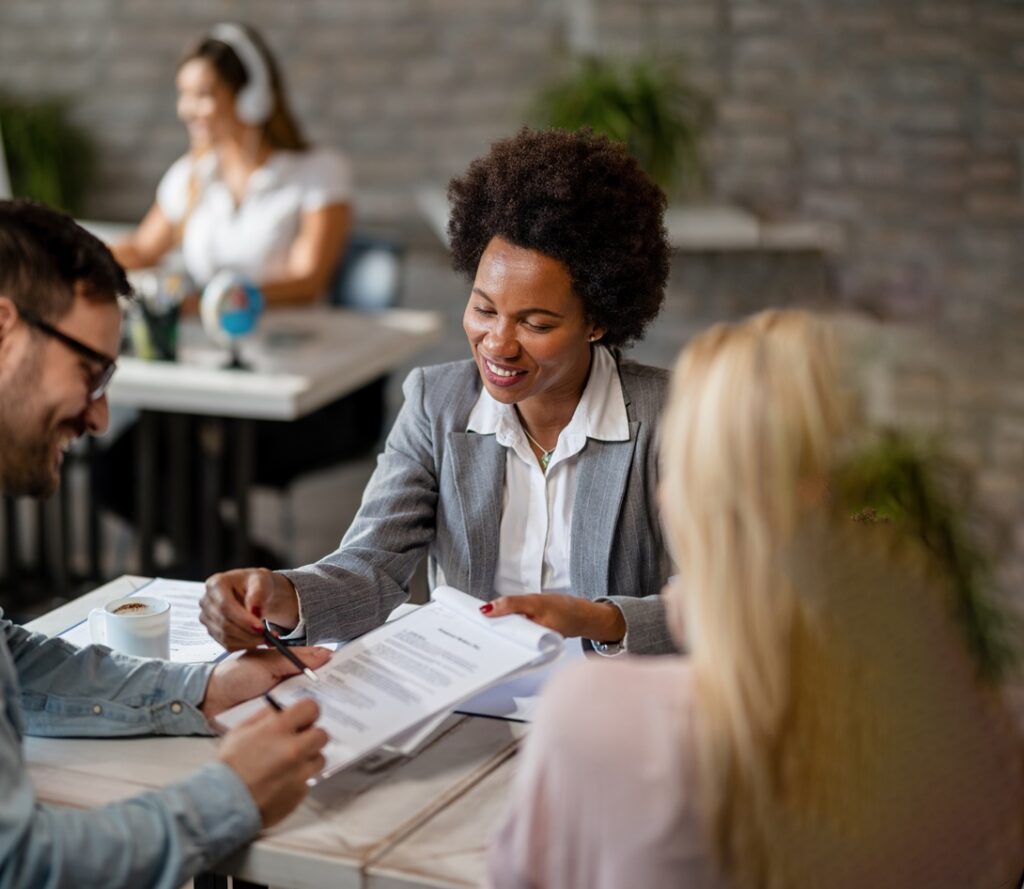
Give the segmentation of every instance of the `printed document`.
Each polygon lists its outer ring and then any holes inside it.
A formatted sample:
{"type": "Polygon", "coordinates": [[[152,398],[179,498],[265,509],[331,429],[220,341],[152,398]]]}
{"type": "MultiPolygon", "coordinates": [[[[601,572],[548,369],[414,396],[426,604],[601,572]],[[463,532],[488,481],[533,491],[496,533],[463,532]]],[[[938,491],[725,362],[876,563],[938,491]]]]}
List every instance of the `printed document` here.
{"type": "MultiPolygon", "coordinates": [[[[430,603],[341,647],[329,662],[317,671],[319,682],[300,675],[283,682],[271,692],[283,707],[309,696],[316,699],[322,712],[319,724],[332,737],[324,752],[327,762],[321,779],[355,762],[441,714],[445,714],[493,684],[531,666],[540,665],[558,657],[563,647],[563,637],[517,614],[491,619],[479,614],[479,600],[449,587],[435,589],[430,603]]],[[[224,729],[231,728],[266,703],[257,698],[222,714],[217,721],[224,729]]]]}

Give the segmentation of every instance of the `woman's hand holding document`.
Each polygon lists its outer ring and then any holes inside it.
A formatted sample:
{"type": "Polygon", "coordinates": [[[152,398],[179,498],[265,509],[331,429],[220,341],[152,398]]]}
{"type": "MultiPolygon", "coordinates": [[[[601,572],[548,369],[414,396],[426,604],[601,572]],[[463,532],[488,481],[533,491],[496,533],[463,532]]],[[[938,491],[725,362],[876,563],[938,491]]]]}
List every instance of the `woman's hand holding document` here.
{"type": "MultiPolygon", "coordinates": [[[[563,637],[516,614],[491,620],[479,614],[479,600],[449,587],[441,587],[433,592],[431,603],[344,646],[317,673],[317,683],[301,675],[280,684],[273,695],[285,707],[307,697],[315,698],[321,709],[320,725],[332,738],[324,751],[326,765],[321,778],[352,764],[393,739],[524,668],[545,663],[562,652],[563,637]]],[[[217,721],[228,729],[264,704],[257,699],[226,712],[217,721]]]]}

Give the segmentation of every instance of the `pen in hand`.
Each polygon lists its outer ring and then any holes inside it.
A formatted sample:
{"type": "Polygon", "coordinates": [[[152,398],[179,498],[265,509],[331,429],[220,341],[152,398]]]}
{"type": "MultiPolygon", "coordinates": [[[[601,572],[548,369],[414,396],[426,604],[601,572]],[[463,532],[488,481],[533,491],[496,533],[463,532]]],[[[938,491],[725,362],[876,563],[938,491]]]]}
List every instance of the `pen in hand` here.
{"type": "Polygon", "coordinates": [[[270,645],[276,649],[287,659],[311,680],[316,681],[320,681],[315,672],[307,666],[282,642],[272,633],[264,621],[263,636],[265,641],[270,645]]]}

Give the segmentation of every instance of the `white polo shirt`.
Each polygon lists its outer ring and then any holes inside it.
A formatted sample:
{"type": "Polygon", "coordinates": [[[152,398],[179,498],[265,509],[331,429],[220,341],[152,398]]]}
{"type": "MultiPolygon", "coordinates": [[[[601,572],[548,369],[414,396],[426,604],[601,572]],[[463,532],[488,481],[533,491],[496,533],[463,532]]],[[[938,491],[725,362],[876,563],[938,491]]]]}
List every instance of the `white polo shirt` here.
{"type": "Polygon", "coordinates": [[[184,222],[182,252],[186,270],[200,288],[218,271],[231,268],[258,283],[286,275],[289,250],[299,231],[303,214],[326,206],[349,202],[351,195],[351,168],[346,158],[336,151],[319,148],[306,151],[274,151],[262,166],[251,174],[242,202],[237,206],[227,184],[221,179],[217,154],[211,151],[196,159],[186,154],[171,166],[158,185],[156,203],[172,223],[184,222]]]}

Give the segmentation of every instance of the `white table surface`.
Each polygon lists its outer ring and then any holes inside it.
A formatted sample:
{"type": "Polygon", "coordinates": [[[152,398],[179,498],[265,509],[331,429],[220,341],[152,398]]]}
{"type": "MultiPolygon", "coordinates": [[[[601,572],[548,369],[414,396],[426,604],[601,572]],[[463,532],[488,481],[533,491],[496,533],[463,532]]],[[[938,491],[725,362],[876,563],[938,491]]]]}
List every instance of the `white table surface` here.
{"type": "Polygon", "coordinates": [[[234,370],[223,368],[229,354],[204,336],[196,319],[184,319],[179,329],[179,362],[145,361],[129,357],[121,358],[108,392],[111,405],[149,410],[256,419],[294,420],[407,363],[420,351],[440,340],[442,330],[439,312],[402,309],[368,313],[324,307],[275,311],[265,314],[256,333],[241,343],[242,358],[252,369],[234,370]]]}
{"type": "MultiPolygon", "coordinates": [[[[218,871],[262,884],[293,889],[319,889],[323,887],[462,887],[478,885],[484,872],[486,845],[503,807],[511,769],[507,765],[527,727],[494,719],[451,716],[443,733],[415,756],[375,773],[350,768],[319,788],[290,817],[218,867],[218,871]]],[[[215,757],[217,741],[207,738],[148,738],[132,739],[25,739],[26,760],[39,798],[47,803],[83,808],[94,807],[172,783],[215,757]]],[[[126,575],[29,623],[31,629],[53,635],[82,620],[91,608],[123,595],[146,580],[126,575]]]]}

